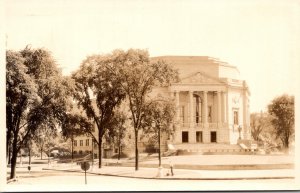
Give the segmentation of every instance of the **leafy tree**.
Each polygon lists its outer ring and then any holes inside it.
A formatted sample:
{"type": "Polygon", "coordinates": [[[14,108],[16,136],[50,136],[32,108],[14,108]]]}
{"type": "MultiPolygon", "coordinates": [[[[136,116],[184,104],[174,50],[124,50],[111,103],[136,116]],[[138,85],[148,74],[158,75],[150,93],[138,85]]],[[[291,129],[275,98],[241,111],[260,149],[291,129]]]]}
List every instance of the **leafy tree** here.
{"type": "Polygon", "coordinates": [[[161,98],[154,99],[152,100],[145,111],[145,114],[146,118],[143,123],[143,124],[146,129],[146,133],[151,134],[157,135],[156,139],[157,139],[156,143],[158,143],[159,165],[160,168],[161,164],[161,133],[163,132],[167,134],[168,135],[170,135],[173,131],[172,123],[173,123],[176,111],[174,102],[170,99],[159,97],[161,98]]]}
{"type": "Polygon", "coordinates": [[[10,178],[14,178],[16,165],[17,155],[21,147],[25,144],[26,134],[26,126],[27,122],[25,121],[28,114],[28,109],[34,107],[38,103],[40,98],[36,95],[37,89],[37,85],[27,73],[27,68],[24,64],[24,59],[20,53],[12,51],[7,51],[6,56],[6,117],[6,123],[7,127],[6,134],[6,140],[7,142],[6,147],[7,153],[8,159],[11,159],[11,173],[10,178]],[[11,152],[11,156],[8,154],[9,150],[11,152]],[[8,148],[11,147],[11,150],[8,148]]]}
{"type": "Polygon", "coordinates": [[[54,60],[49,52],[43,49],[32,49],[27,47],[19,52],[7,51],[6,62],[7,71],[6,74],[6,105],[7,139],[7,143],[11,142],[12,149],[11,162],[11,171],[10,178],[15,178],[15,172],[17,155],[21,148],[25,145],[27,140],[31,139],[36,131],[39,129],[41,124],[46,124],[49,129],[56,129],[65,111],[68,100],[67,96],[69,96],[68,81],[63,78],[54,60]]]}
{"type": "Polygon", "coordinates": [[[45,139],[52,138],[53,138],[57,135],[55,131],[55,130],[48,129],[46,124],[42,123],[39,127],[34,134],[34,138],[32,139],[35,141],[36,145],[40,152],[41,161],[43,158],[43,152],[47,154],[47,151],[45,151],[45,147],[48,142],[49,141],[45,139]]]}
{"type": "Polygon", "coordinates": [[[135,170],[138,170],[138,141],[139,131],[143,128],[141,127],[144,117],[144,112],[147,108],[147,103],[146,99],[154,86],[169,86],[173,82],[178,81],[178,72],[170,67],[168,64],[161,60],[153,62],[150,62],[149,56],[148,52],[144,50],[135,49],[131,49],[127,51],[118,50],[114,51],[111,56],[111,65],[108,66],[114,76],[119,77],[119,83],[125,92],[127,96],[128,101],[133,123],[135,139],[135,170]]]}
{"type": "Polygon", "coordinates": [[[120,104],[125,97],[125,93],[121,88],[119,83],[119,79],[110,72],[107,67],[110,63],[110,58],[106,56],[95,55],[87,57],[80,66],[79,70],[72,74],[72,77],[75,81],[75,88],[74,97],[77,101],[78,105],[84,110],[88,118],[94,121],[94,122],[98,131],[97,134],[99,135],[96,137],[94,132],[88,131],[93,137],[98,145],[99,157],[99,168],[101,168],[102,160],[102,141],[105,134],[108,128],[114,113],[115,108],[120,104]]]}
{"type": "Polygon", "coordinates": [[[93,131],[93,124],[86,118],[80,114],[72,112],[73,113],[67,113],[64,118],[62,125],[62,135],[66,138],[72,139],[71,140],[71,149],[72,161],[74,157],[73,153],[74,139],[77,136],[85,134],[91,131],[93,131]]]}
{"type": "Polygon", "coordinates": [[[294,96],[284,95],[281,96],[276,98],[268,105],[268,110],[269,114],[273,116],[273,118],[272,123],[275,129],[276,133],[276,137],[280,139],[282,142],[284,148],[289,148],[290,141],[293,139],[295,130],[294,119],[295,119],[294,114],[294,96]]]}
{"type": "Polygon", "coordinates": [[[119,110],[115,112],[115,113],[108,130],[106,141],[111,144],[115,144],[118,148],[118,160],[120,160],[121,156],[122,145],[123,147],[124,145],[124,140],[126,133],[126,128],[125,124],[126,124],[127,117],[125,113],[119,110]]]}
{"type": "Polygon", "coordinates": [[[262,112],[260,113],[252,113],[250,116],[250,120],[251,132],[252,136],[255,141],[260,141],[260,138],[262,134],[265,130],[269,130],[269,132],[273,132],[269,129],[268,129],[271,125],[271,119],[269,115],[267,114],[263,114],[262,112]]]}

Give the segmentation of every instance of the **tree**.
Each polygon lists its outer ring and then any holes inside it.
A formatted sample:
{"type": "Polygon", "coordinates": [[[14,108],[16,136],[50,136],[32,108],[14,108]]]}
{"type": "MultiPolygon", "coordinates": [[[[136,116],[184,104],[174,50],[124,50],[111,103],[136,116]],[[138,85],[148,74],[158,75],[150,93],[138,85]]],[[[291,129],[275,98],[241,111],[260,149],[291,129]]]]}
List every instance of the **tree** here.
{"type": "Polygon", "coordinates": [[[178,72],[169,66],[168,64],[161,60],[153,62],[150,62],[148,51],[136,49],[131,49],[127,51],[118,50],[114,51],[111,56],[111,65],[108,66],[110,70],[114,76],[119,77],[119,83],[125,92],[127,97],[132,118],[133,125],[134,129],[135,151],[135,170],[138,170],[138,140],[139,132],[142,128],[141,126],[144,119],[144,112],[147,108],[147,104],[146,99],[154,86],[168,86],[172,83],[178,81],[178,72]]]}
{"type": "Polygon", "coordinates": [[[166,98],[159,97],[161,98],[154,99],[150,101],[148,107],[145,112],[146,119],[144,119],[144,121],[143,126],[148,129],[146,129],[146,133],[155,134],[157,137],[158,149],[159,167],[161,167],[161,133],[164,132],[168,135],[170,135],[173,131],[172,123],[173,123],[176,111],[174,102],[170,99],[166,98]]]}
{"type": "Polygon", "coordinates": [[[108,131],[106,141],[110,143],[110,144],[114,144],[117,145],[118,149],[118,159],[119,161],[121,157],[123,142],[124,144],[124,139],[126,134],[126,130],[125,123],[127,119],[127,117],[125,113],[119,110],[115,112],[114,115],[113,119],[111,121],[108,131]]]}
{"type": "Polygon", "coordinates": [[[37,90],[37,86],[35,83],[27,73],[27,68],[24,64],[24,59],[20,53],[12,51],[7,51],[6,56],[6,121],[7,128],[6,133],[6,150],[8,159],[10,159],[11,167],[11,173],[10,178],[15,178],[15,172],[17,155],[21,147],[25,144],[24,131],[24,127],[26,126],[24,122],[28,113],[28,109],[32,107],[38,103],[39,98],[36,94],[37,90]],[[10,156],[8,152],[12,152],[10,156]]]}
{"type": "Polygon", "coordinates": [[[289,148],[290,141],[291,141],[294,136],[295,129],[294,122],[295,117],[294,116],[294,96],[284,95],[282,95],[272,100],[272,101],[268,106],[268,110],[269,114],[273,116],[272,123],[275,129],[276,133],[276,137],[280,139],[282,142],[284,148],[289,148]]]}
{"type": "MultiPolygon", "coordinates": [[[[262,113],[252,113],[250,116],[250,120],[251,132],[252,136],[255,141],[260,141],[260,138],[263,132],[268,129],[271,125],[271,123],[270,116],[267,114],[260,112],[262,113]]],[[[273,132],[271,131],[269,130],[269,132],[273,132]]]]}
{"type": "Polygon", "coordinates": [[[43,152],[48,153],[45,151],[45,147],[48,142],[47,138],[53,138],[57,135],[56,134],[55,130],[47,129],[47,125],[42,123],[39,127],[41,127],[34,133],[34,137],[33,140],[35,141],[36,145],[40,152],[41,159],[42,161],[43,156],[43,152]]]}
{"type": "Polygon", "coordinates": [[[7,139],[8,147],[11,145],[12,149],[11,162],[11,171],[10,178],[15,178],[15,172],[17,155],[21,148],[25,145],[27,140],[29,140],[33,137],[35,132],[39,129],[41,124],[46,124],[49,129],[56,129],[62,116],[66,108],[67,100],[69,93],[67,88],[68,82],[62,77],[61,73],[58,69],[57,65],[49,52],[43,49],[32,49],[27,47],[19,52],[7,51],[6,62],[7,71],[6,74],[6,107],[7,139]]]}
{"type": "Polygon", "coordinates": [[[114,76],[107,68],[110,64],[110,57],[97,55],[87,57],[80,66],[79,70],[72,74],[72,78],[74,79],[75,83],[75,88],[74,97],[80,107],[84,110],[86,115],[89,119],[93,120],[95,124],[98,131],[98,136],[96,137],[92,131],[88,131],[93,137],[95,141],[98,145],[99,159],[99,168],[101,168],[102,162],[102,143],[103,137],[106,132],[108,128],[114,113],[115,108],[120,104],[125,97],[125,93],[120,86],[118,77],[114,76]]]}
{"type": "Polygon", "coordinates": [[[62,123],[62,135],[66,138],[72,139],[71,140],[71,150],[72,160],[74,159],[73,148],[74,143],[74,139],[76,136],[85,134],[93,130],[93,124],[85,117],[77,113],[71,112],[73,113],[67,113],[64,117],[64,119],[62,123]]]}

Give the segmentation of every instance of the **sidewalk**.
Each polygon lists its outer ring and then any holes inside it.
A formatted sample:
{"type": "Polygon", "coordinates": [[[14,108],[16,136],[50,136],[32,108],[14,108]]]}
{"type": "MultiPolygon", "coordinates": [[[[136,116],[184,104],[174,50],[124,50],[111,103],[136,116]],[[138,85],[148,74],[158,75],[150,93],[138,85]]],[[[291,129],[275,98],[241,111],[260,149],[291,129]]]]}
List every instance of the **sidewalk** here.
{"type": "MultiPolygon", "coordinates": [[[[103,175],[110,176],[127,177],[132,178],[155,179],[167,179],[190,180],[232,180],[255,179],[293,179],[295,175],[295,171],[292,169],[258,170],[196,170],[178,169],[174,168],[174,176],[171,176],[169,168],[164,168],[161,177],[158,176],[158,168],[148,168],[140,167],[136,172],[134,167],[105,166],[100,169],[95,166],[87,171],[87,174],[103,175]]],[[[64,165],[66,166],[60,167],[55,166],[44,168],[42,170],[54,170],[70,172],[84,172],[79,165],[74,165],[68,166],[64,165]]]]}

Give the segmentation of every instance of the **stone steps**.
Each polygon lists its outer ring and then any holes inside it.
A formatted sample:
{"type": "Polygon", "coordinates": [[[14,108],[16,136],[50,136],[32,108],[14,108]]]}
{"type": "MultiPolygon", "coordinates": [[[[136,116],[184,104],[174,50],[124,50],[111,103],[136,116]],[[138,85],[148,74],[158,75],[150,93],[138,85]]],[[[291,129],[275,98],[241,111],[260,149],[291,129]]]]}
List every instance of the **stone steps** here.
{"type": "Polygon", "coordinates": [[[203,154],[207,155],[222,154],[250,154],[253,153],[248,150],[249,149],[244,149],[239,146],[240,145],[222,144],[173,144],[174,147],[177,151],[178,155],[184,155],[203,154]]]}

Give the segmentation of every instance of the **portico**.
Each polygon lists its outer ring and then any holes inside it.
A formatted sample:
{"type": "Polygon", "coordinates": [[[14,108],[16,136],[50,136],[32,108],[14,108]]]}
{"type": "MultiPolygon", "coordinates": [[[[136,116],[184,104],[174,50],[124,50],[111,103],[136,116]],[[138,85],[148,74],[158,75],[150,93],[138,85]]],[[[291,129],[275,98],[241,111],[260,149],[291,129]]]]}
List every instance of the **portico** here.
{"type": "Polygon", "coordinates": [[[169,142],[175,145],[180,145],[187,147],[191,144],[210,144],[214,143],[227,144],[237,144],[239,137],[242,139],[250,139],[249,118],[249,99],[250,93],[245,81],[239,79],[239,72],[237,68],[214,58],[198,56],[164,56],[152,58],[154,60],[164,60],[170,64],[179,71],[180,81],[172,83],[165,91],[161,89],[153,92],[164,93],[174,99],[176,110],[176,116],[174,122],[174,132],[169,138],[169,142]]]}
{"type": "Polygon", "coordinates": [[[216,89],[201,89],[196,90],[184,89],[180,89],[173,87],[175,90],[171,92],[175,96],[176,110],[176,119],[175,123],[176,127],[175,142],[192,143],[205,143],[218,142],[223,141],[220,135],[224,134],[224,129],[228,128],[228,124],[226,118],[227,107],[226,102],[226,92],[225,87],[216,87],[216,89]]]}

